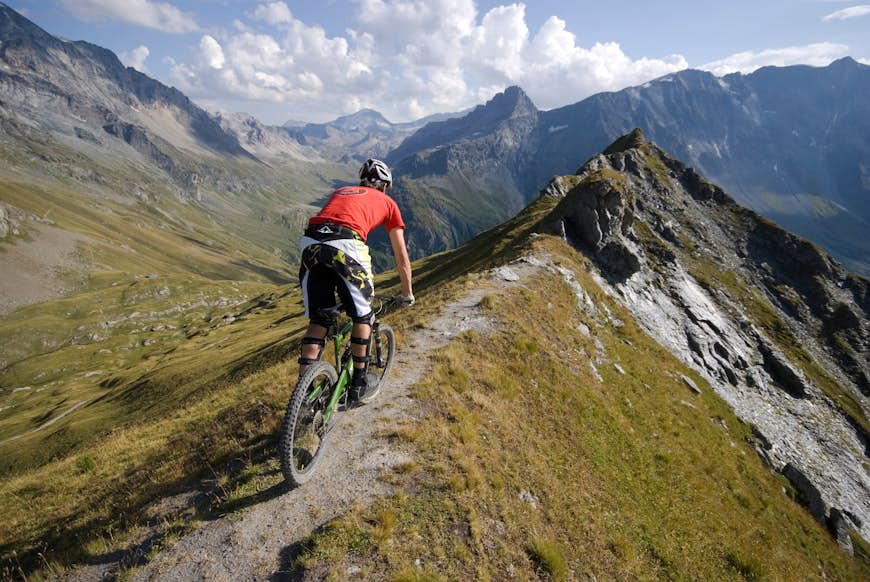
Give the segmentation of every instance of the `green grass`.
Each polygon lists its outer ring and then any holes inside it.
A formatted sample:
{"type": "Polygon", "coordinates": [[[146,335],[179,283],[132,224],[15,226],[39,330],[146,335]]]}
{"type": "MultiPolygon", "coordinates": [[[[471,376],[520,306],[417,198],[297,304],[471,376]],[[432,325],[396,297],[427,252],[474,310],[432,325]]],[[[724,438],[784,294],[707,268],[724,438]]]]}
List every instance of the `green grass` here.
{"type": "MultiPolygon", "coordinates": [[[[245,308],[245,298],[254,298],[268,288],[261,284],[229,282],[220,285],[203,281],[164,278],[132,280],[61,300],[24,308],[0,322],[0,357],[6,364],[0,373],[0,385],[4,386],[0,426],[0,446],[4,448],[0,472],[17,471],[36,466],[87,441],[89,436],[126,423],[125,414],[128,406],[119,395],[146,380],[151,371],[164,365],[165,359],[192,336],[206,332],[223,321],[223,315],[236,314],[245,308]],[[87,403],[74,422],[39,428],[81,402],[87,403]]],[[[183,396],[186,391],[180,386],[176,395],[183,396]]]]}
{"type": "MultiPolygon", "coordinates": [[[[347,171],[329,163],[272,168],[246,160],[224,160],[218,168],[177,151],[179,164],[195,168],[205,179],[191,191],[167,180],[166,175],[108,154],[91,159],[35,133],[17,136],[20,147],[2,150],[6,165],[0,173],[0,200],[30,216],[37,216],[74,235],[77,242],[68,249],[78,262],[57,280],[73,290],[63,298],[21,308],[0,320],[0,475],[29,470],[78,449],[112,429],[155,417],[167,408],[170,397],[185,399],[205,384],[231,372],[198,360],[208,353],[187,358],[189,370],[171,363],[185,352],[182,345],[197,345],[201,351],[238,342],[253,352],[270,350],[264,344],[254,346],[224,336],[217,341],[201,341],[228,322],[224,316],[239,317],[248,299],[275,290],[274,283],[294,281],[297,267],[295,240],[312,208],[308,204],[347,171]],[[63,417],[75,409],[74,419],[63,417]]],[[[23,227],[37,237],[38,223],[26,218],[23,227]]],[[[239,334],[245,323],[230,328],[239,334]]],[[[243,352],[229,357],[246,360],[243,352]]]]}
{"type": "MultiPolygon", "coordinates": [[[[745,441],[750,432],[703,381],[645,335],[587,274],[589,261],[550,236],[528,237],[542,228],[558,201],[546,199],[457,249],[415,263],[415,292],[421,300],[410,313],[397,313],[390,323],[399,331],[425,324],[449,299],[478,281],[472,274],[534,249],[572,269],[594,302],[606,305],[624,324],[576,312],[576,298],[558,277],[542,277],[520,290],[491,289],[480,305],[509,330],[486,338],[467,333],[436,354],[433,372],[413,389],[423,416],[390,434],[416,450],[418,457],[386,477],[401,488],[397,495],[351,511],[308,539],[297,569],[330,569],[335,577],[356,564],[365,577],[410,580],[534,578],[638,578],[749,579],[821,577],[856,580],[870,576],[862,544],[854,561],[840,551],[825,530],[783,492],[784,482],[765,468],[745,441]],[[680,379],[683,373],[705,388],[700,396],[691,393],[680,379]],[[578,331],[578,322],[595,331],[600,345],[578,331]]],[[[266,274],[251,282],[251,268],[226,261],[243,242],[214,224],[196,223],[196,241],[179,238],[179,229],[129,234],[147,250],[140,263],[117,249],[83,247],[111,267],[93,274],[77,296],[26,309],[0,323],[0,335],[7,362],[1,385],[32,388],[2,395],[17,408],[0,411],[0,439],[25,435],[0,447],[6,466],[0,486],[0,574],[12,578],[20,567],[38,575],[126,547],[156,498],[177,493],[201,478],[214,482],[208,511],[233,512],[248,506],[281,482],[272,445],[296,369],[295,357],[305,324],[297,291],[268,285],[266,274]],[[89,404],[40,431],[30,432],[83,400],[89,404]],[[135,278],[145,270],[161,275],[155,279],[135,278]],[[232,305],[243,294],[252,300],[232,305]]],[[[136,219],[118,205],[112,218],[64,207],[58,195],[56,214],[64,226],[96,238],[130,230],[136,219]]],[[[196,509],[166,517],[165,544],[203,514],[196,509]]],[[[399,285],[394,272],[378,279],[378,291],[389,292],[399,285]]],[[[176,219],[195,222],[197,211],[178,203],[176,219]]],[[[245,257],[270,270],[275,263],[258,250],[245,257]]],[[[781,328],[760,303],[750,298],[772,331],[781,328]]],[[[235,217],[249,227],[261,219],[241,212],[235,217]]],[[[21,189],[15,202],[26,208],[28,189],[21,189]]],[[[724,274],[707,275],[712,285],[724,274]]]]}
{"type": "Polygon", "coordinates": [[[563,580],[567,578],[569,570],[566,558],[561,547],[557,544],[545,539],[535,538],[531,542],[527,548],[527,552],[532,560],[544,573],[548,577],[553,580],[563,580]]]}
{"type": "Polygon", "coordinates": [[[439,352],[429,376],[413,389],[422,413],[420,423],[396,434],[416,449],[421,460],[413,469],[394,472],[392,480],[409,491],[352,512],[333,524],[339,531],[354,531],[364,542],[349,550],[346,535],[334,537],[329,529],[310,539],[298,567],[337,573],[352,565],[364,565],[366,577],[386,577],[411,572],[436,579],[582,579],[593,575],[599,579],[801,579],[808,577],[861,580],[870,570],[840,551],[828,533],[783,492],[783,481],[765,467],[745,441],[750,432],[703,381],[642,332],[627,313],[603,293],[582,268],[586,260],[546,236],[533,244],[578,274],[579,282],[597,304],[605,304],[624,324],[596,320],[577,311],[575,295],[558,277],[544,276],[526,283],[527,288],[487,295],[486,310],[503,320],[506,331],[484,338],[469,332],[439,352]],[[388,537],[375,542],[376,516],[387,512],[394,516],[388,537]],[[605,351],[576,329],[579,321],[594,330],[605,351]],[[680,379],[684,373],[705,389],[701,395],[693,394],[680,379]],[[603,382],[596,379],[588,362],[596,357],[603,382]]]}
{"type": "MultiPolygon", "coordinates": [[[[297,370],[298,343],[306,326],[298,289],[236,282],[184,284],[159,278],[143,279],[19,312],[22,322],[31,321],[48,334],[60,319],[82,329],[72,335],[87,336],[92,325],[114,314],[108,306],[129,316],[133,309],[144,315],[119,322],[104,341],[64,344],[12,366],[9,375],[31,380],[44,371],[51,372],[33,382],[36,388],[42,380],[50,388],[13,393],[17,407],[0,413],[0,427],[6,435],[25,435],[0,446],[5,474],[0,482],[0,572],[10,573],[11,564],[21,564],[28,571],[45,567],[39,554],[48,555],[55,570],[89,559],[99,547],[103,553],[124,548],[125,533],[140,528],[152,500],[178,492],[200,477],[213,478],[217,485],[211,496],[214,511],[234,511],[256,502],[261,492],[282,482],[275,463],[274,440],[297,370]],[[192,310],[179,309],[151,320],[146,317],[192,297],[212,299],[192,310]],[[89,403],[43,430],[26,433],[80,399],[89,403]],[[236,306],[220,299],[237,299],[247,289],[250,299],[236,306]],[[94,367],[104,371],[101,375],[75,378],[94,367]],[[156,322],[176,329],[148,331],[156,322]],[[172,292],[168,297],[155,292],[168,285],[172,292]],[[125,347],[124,362],[118,362],[118,346],[125,347]],[[234,468],[239,458],[247,460],[241,471],[234,468]],[[100,304],[110,312],[91,313],[100,304]],[[130,336],[136,337],[136,348],[129,344],[130,336]],[[112,354],[99,354],[110,345],[112,354]],[[144,347],[143,337],[155,342],[144,347]],[[252,291],[270,290],[254,297],[252,291]]],[[[378,290],[387,293],[397,290],[379,281],[378,290]]],[[[22,330],[13,320],[9,334],[22,330]]]]}

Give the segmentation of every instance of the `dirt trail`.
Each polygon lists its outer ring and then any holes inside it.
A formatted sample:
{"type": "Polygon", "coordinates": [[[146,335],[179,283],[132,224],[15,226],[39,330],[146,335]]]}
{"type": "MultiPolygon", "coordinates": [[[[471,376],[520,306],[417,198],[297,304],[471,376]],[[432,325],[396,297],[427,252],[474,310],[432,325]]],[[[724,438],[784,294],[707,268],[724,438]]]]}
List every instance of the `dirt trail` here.
{"type": "MultiPolygon", "coordinates": [[[[491,286],[484,282],[446,306],[437,319],[423,328],[412,330],[399,340],[396,364],[378,399],[371,404],[342,413],[334,431],[330,448],[315,477],[303,486],[291,491],[275,489],[274,495],[257,504],[202,524],[143,566],[134,570],[130,579],[137,581],[152,580],[280,580],[288,577],[297,544],[320,526],[350,510],[354,504],[369,505],[376,497],[390,494],[391,486],[378,478],[383,472],[412,458],[400,445],[377,436],[414,418],[419,412],[409,394],[409,388],[426,375],[430,365],[429,354],[459,333],[473,328],[486,334],[495,324],[483,316],[479,308],[480,300],[491,286]]],[[[102,575],[92,568],[78,572],[74,579],[99,579],[102,575]]]]}
{"type": "Polygon", "coordinates": [[[89,402],[88,400],[84,400],[73,405],[65,411],[57,416],[50,419],[34,429],[8,438],[0,441],[0,445],[16,440],[24,436],[44,429],[52,425],[66,416],[72,413],[89,402]]]}

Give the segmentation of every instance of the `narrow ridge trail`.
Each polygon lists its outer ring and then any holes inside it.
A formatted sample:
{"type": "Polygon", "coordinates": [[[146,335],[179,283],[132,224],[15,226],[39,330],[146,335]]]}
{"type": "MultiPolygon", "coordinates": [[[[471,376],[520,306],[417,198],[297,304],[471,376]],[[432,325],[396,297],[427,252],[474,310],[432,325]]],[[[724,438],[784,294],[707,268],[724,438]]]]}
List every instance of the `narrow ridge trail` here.
{"type": "Polygon", "coordinates": [[[130,572],[128,579],[136,581],[167,580],[282,580],[291,578],[292,563],[298,552],[299,543],[324,524],[348,511],[356,504],[366,506],[379,497],[388,495],[395,489],[379,477],[389,470],[413,459],[407,446],[384,437],[396,428],[419,417],[420,412],[410,394],[410,388],[426,375],[431,363],[430,355],[460,333],[472,329],[485,333],[495,329],[496,322],[482,314],[479,305],[484,294],[495,291],[491,279],[478,279],[475,285],[447,304],[435,320],[422,327],[412,329],[398,338],[396,362],[379,398],[373,403],[341,413],[328,451],[315,476],[303,486],[290,491],[275,486],[275,494],[256,504],[202,523],[143,565],[130,572]]]}

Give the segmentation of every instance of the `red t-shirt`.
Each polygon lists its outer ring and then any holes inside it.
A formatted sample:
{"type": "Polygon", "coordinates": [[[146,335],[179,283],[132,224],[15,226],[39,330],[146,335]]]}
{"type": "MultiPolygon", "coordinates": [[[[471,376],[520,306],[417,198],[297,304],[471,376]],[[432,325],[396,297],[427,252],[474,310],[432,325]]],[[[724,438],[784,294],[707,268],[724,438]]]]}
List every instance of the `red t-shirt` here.
{"type": "Polygon", "coordinates": [[[349,186],[340,188],[333,193],[321,211],[309,221],[310,226],[330,222],[337,225],[351,228],[365,241],[370,231],[383,224],[389,232],[395,228],[405,228],[399,209],[394,200],[381,191],[373,188],[358,186],[349,186]]]}

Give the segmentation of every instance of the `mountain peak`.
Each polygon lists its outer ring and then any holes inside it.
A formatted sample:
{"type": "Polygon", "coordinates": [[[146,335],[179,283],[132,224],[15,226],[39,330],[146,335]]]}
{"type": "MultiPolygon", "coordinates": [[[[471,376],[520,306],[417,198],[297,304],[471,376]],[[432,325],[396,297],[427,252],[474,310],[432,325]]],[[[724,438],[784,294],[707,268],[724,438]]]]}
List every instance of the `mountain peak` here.
{"type": "Polygon", "coordinates": [[[622,136],[617,139],[603,151],[605,155],[613,154],[639,148],[645,145],[647,141],[642,131],[639,127],[637,127],[629,133],[622,136]]]}
{"type": "Polygon", "coordinates": [[[60,41],[5,4],[0,1],[0,39],[2,39],[4,45],[10,42],[23,42],[27,44],[34,41],[38,41],[38,45],[60,41]]]}
{"type": "Polygon", "coordinates": [[[859,64],[855,59],[849,56],[847,56],[836,60],[832,61],[829,66],[855,66],[859,64]]]}
{"type": "Polygon", "coordinates": [[[840,71],[856,71],[860,69],[866,70],[868,66],[860,62],[849,56],[847,56],[831,62],[828,66],[829,69],[840,71]]]}
{"type": "Polygon", "coordinates": [[[372,120],[380,122],[388,122],[388,120],[379,112],[373,109],[365,108],[354,113],[338,117],[334,123],[337,123],[342,121],[357,120],[372,120]]]}
{"type": "Polygon", "coordinates": [[[488,110],[497,112],[505,117],[518,117],[537,113],[538,111],[535,105],[523,90],[518,86],[510,86],[502,92],[496,95],[483,107],[488,110]]]}

